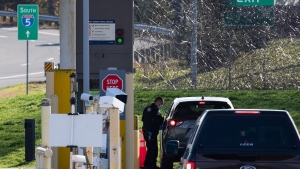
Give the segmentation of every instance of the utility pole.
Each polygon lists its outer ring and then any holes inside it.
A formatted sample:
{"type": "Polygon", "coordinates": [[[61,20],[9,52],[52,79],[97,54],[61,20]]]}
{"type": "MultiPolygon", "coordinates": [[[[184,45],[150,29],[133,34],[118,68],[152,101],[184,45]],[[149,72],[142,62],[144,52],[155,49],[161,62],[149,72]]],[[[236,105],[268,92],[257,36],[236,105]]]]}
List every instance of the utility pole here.
{"type": "Polygon", "coordinates": [[[76,69],[76,18],[76,5],[75,1],[60,1],[60,69],[76,69]]]}
{"type": "MultiPolygon", "coordinates": [[[[65,79],[69,76],[76,70],[76,1],[72,0],[66,0],[68,1],[62,0],[64,1],[60,1],[59,16],[60,14],[60,28],[59,26],[60,34],[60,65],[59,70],[54,71],[54,92],[53,94],[57,95],[58,99],[57,105],[59,114],[63,114],[70,111],[70,102],[64,99],[65,97],[70,98],[71,88],[70,90],[71,83],[70,79],[65,79]],[[58,82],[61,85],[57,86],[58,82]]],[[[69,154],[70,154],[70,149],[63,147],[58,147],[57,150],[53,148],[53,163],[55,167],[60,168],[69,168],[71,161],[69,154]]]]}
{"type": "Polygon", "coordinates": [[[191,0],[190,8],[191,18],[191,38],[191,57],[190,61],[191,73],[191,84],[194,89],[196,89],[197,85],[197,0],[191,0]]]}

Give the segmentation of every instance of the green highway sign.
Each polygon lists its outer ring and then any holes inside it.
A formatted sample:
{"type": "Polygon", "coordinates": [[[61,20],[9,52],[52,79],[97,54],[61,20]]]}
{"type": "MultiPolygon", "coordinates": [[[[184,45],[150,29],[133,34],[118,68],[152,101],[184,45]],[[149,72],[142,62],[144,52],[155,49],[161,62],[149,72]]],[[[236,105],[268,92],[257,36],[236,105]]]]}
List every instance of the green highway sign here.
{"type": "Polygon", "coordinates": [[[18,29],[18,40],[37,40],[38,38],[39,16],[38,18],[39,13],[38,6],[39,5],[33,4],[19,4],[17,7],[17,21],[18,29]]]}
{"type": "Polygon", "coordinates": [[[229,6],[274,6],[275,4],[275,0],[225,0],[225,4],[229,6]]]}
{"type": "Polygon", "coordinates": [[[270,26],[274,24],[275,20],[275,15],[274,8],[270,6],[263,6],[257,7],[251,6],[239,7],[235,6],[237,7],[226,7],[224,12],[223,21],[224,24],[230,26],[270,26]]]}

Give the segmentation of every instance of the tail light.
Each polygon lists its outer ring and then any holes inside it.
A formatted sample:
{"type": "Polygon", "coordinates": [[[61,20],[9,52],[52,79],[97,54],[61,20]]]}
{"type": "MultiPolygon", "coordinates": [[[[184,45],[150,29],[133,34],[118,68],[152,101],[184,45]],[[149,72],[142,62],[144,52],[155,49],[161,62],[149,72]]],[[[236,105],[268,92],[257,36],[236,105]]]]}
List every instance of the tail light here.
{"type": "Polygon", "coordinates": [[[174,127],[177,126],[181,125],[183,122],[183,120],[169,119],[167,125],[168,126],[174,127]]]}
{"type": "Polygon", "coordinates": [[[186,167],[184,168],[189,169],[195,169],[195,165],[194,162],[187,162],[186,165],[186,167]]]}
{"type": "Polygon", "coordinates": [[[259,111],[251,110],[238,110],[234,112],[237,114],[259,114],[260,112],[259,111]]]}

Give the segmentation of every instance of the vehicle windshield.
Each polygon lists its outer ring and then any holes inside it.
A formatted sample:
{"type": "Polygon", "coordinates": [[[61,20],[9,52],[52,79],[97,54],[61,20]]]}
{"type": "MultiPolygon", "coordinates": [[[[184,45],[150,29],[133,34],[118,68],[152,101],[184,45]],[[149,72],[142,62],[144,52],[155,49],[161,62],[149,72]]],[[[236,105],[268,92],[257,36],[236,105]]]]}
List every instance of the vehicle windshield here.
{"type": "Polygon", "coordinates": [[[189,117],[196,118],[200,116],[205,110],[210,109],[227,109],[232,108],[226,102],[214,101],[192,101],[188,102],[183,102],[178,104],[174,112],[173,118],[189,117]]]}
{"type": "Polygon", "coordinates": [[[299,140],[297,140],[297,134],[294,129],[292,124],[286,116],[282,116],[278,115],[274,116],[268,116],[242,115],[240,116],[213,116],[209,117],[209,122],[204,123],[199,138],[198,146],[204,148],[213,149],[217,148],[236,149],[255,149],[259,148],[286,149],[290,149],[294,146],[299,145],[299,140]]]}

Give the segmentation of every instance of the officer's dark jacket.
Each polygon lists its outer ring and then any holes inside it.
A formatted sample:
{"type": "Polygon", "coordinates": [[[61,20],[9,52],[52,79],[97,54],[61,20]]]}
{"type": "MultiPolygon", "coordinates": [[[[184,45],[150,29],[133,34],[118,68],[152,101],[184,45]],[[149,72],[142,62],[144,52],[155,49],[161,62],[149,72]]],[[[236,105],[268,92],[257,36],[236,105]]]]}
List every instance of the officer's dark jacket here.
{"type": "Polygon", "coordinates": [[[153,103],[152,104],[144,108],[142,119],[143,123],[143,130],[145,130],[147,132],[152,132],[153,135],[157,135],[159,132],[160,124],[161,126],[163,122],[163,118],[159,111],[158,107],[153,103]]]}

